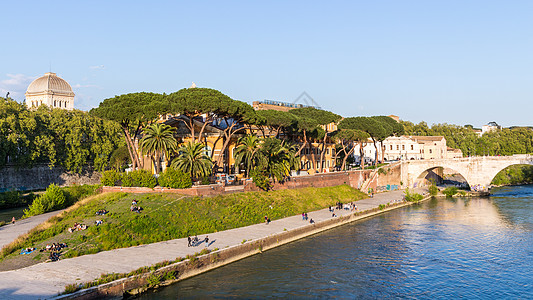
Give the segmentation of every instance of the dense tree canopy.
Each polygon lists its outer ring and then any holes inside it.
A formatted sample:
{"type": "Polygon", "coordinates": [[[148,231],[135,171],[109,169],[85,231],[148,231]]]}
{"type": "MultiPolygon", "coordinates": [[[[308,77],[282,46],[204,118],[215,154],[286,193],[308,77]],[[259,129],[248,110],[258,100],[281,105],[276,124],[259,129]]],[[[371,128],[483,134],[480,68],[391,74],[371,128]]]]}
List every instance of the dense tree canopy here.
{"type": "Polygon", "coordinates": [[[28,110],[26,106],[9,99],[0,98],[0,167],[9,163],[21,166],[30,167],[37,163],[45,163],[51,166],[61,166],[72,172],[81,172],[84,166],[91,165],[98,170],[102,170],[108,167],[111,154],[121,145],[120,138],[120,129],[115,123],[96,118],[84,112],[76,110],[72,111],[53,109],[41,105],[37,110],[28,110]]]}
{"type": "Polygon", "coordinates": [[[468,125],[464,126],[445,124],[434,124],[430,127],[424,122],[417,124],[406,121],[401,121],[405,128],[406,134],[427,136],[432,135],[445,137],[449,147],[461,149],[464,155],[508,155],[533,153],[533,129],[526,127],[520,127],[506,128],[492,132],[485,133],[480,137],[476,132],[473,127],[468,125]]]}
{"type": "Polygon", "coordinates": [[[92,109],[89,113],[95,116],[105,119],[117,122],[122,128],[131,159],[133,163],[133,168],[142,167],[142,161],[137,153],[135,145],[140,138],[143,127],[157,119],[161,113],[169,110],[168,102],[165,95],[153,93],[140,92],[121,95],[106,99],[100,103],[99,107],[92,109]]]}

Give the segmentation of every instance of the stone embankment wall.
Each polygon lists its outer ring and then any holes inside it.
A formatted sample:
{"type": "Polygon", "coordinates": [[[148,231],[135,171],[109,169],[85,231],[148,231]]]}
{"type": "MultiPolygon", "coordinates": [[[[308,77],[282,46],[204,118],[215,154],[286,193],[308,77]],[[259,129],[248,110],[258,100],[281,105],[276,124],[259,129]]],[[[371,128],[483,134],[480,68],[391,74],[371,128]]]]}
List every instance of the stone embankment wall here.
{"type": "MultiPolygon", "coordinates": [[[[277,182],[273,185],[273,190],[293,189],[311,187],[327,187],[347,184],[354,188],[360,188],[364,181],[371,177],[372,170],[359,170],[353,171],[326,173],[302,176],[294,176],[288,181],[281,184],[277,182]]],[[[107,186],[102,187],[102,192],[116,192],[139,193],[174,193],[192,196],[212,196],[237,192],[260,191],[261,189],[256,186],[252,181],[248,181],[242,186],[224,186],[219,184],[215,184],[202,186],[196,186],[186,189],[175,189],[156,187],[157,188],[135,187],[107,186]]],[[[378,174],[370,185],[375,191],[377,186],[396,185],[400,185],[401,171],[400,165],[389,167],[385,173],[378,174]]]]}
{"type": "Polygon", "coordinates": [[[46,165],[39,165],[32,168],[20,168],[13,166],[8,166],[0,168],[0,192],[11,190],[18,190],[23,191],[45,189],[52,183],[62,186],[77,184],[100,184],[100,172],[86,171],[81,174],[77,174],[66,172],[64,169],[57,167],[50,168],[46,165]]]}
{"type": "Polygon", "coordinates": [[[215,251],[192,260],[190,259],[163,267],[153,272],[148,272],[144,274],[121,279],[108,283],[75,292],[71,294],[59,296],[53,299],[84,299],[82,300],[109,298],[114,297],[122,297],[130,291],[137,290],[134,294],[138,292],[144,292],[149,282],[149,278],[154,275],[158,275],[162,277],[169,272],[174,272],[176,279],[161,283],[166,285],[189,278],[208,271],[265,251],[332,228],[358,220],[382,213],[396,208],[413,204],[410,202],[401,202],[403,203],[392,204],[381,210],[377,208],[336,218],[325,220],[314,224],[310,224],[291,230],[282,232],[231,247],[215,251]]]}

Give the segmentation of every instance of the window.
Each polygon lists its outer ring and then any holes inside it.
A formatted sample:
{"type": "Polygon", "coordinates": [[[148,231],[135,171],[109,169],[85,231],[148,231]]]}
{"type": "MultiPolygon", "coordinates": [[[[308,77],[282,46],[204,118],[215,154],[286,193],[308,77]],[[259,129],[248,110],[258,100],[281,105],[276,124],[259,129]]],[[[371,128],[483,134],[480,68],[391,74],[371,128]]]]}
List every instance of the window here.
{"type": "Polygon", "coordinates": [[[405,145],[402,145],[402,150],[405,150],[405,145]]]}
{"type": "Polygon", "coordinates": [[[429,149],[429,153],[431,154],[432,153],[432,149],[429,149]]]}
{"type": "Polygon", "coordinates": [[[329,148],[327,148],[326,151],[326,155],[329,155],[329,148]]]}
{"type": "Polygon", "coordinates": [[[399,145],[398,144],[396,148],[398,148],[395,150],[399,150],[399,145]]]}
{"type": "Polygon", "coordinates": [[[411,145],[411,150],[414,150],[414,145],[411,145]]]}

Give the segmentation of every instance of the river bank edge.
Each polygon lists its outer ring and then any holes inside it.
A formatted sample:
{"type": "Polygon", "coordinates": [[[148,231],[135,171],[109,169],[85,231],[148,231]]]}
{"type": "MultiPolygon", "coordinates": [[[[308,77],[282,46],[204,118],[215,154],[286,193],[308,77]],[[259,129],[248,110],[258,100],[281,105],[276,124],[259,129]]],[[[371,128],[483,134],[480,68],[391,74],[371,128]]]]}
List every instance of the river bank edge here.
{"type": "Polygon", "coordinates": [[[322,221],[277,233],[261,238],[247,241],[241,244],[215,250],[207,254],[197,256],[150,271],[85,289],[79,290],[69,294],[59,295],[51,299],[81,299],[122,298],[132,296],[175,283],[257,254],[339,226],[381,214],[398,208],[412,205],[433,198],[428,194],[418,202],[408,202],[390,203],[384,207],[377,207],[322,221]],[[168,280],[160,280],[170,274],[176,278],[168,280]]]}

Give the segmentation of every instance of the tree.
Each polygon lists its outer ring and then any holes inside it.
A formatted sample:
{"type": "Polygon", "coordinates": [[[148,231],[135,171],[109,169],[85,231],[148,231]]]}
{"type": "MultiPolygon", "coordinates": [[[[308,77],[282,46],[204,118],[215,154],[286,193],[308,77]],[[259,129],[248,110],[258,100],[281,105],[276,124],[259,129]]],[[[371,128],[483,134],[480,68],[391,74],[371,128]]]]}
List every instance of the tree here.
{"type": "Polygon", "coordinates": [[[159,123],[155,123],[146,127],[143,131],[143,136],[140,141],[140,145],[143,154],[149,154],[154,162],[155,174],[158,174],[161,169],[161,158],[163,154],[168,160],[177,147],[177,142],[173,134],[175,129],[168,125],[159,123]]]}
{"type": "Polygon", "coordinates": [[[197,179],[197,178],[209,176],[211,173],[212,163],[211,159],[207,156],[206,151],[202,143],[196,143],[188,142],[184,145],[178,148],[179,156],[172,161],[171,167],[182,170],[184,172],[189,174],[193,178],[197,179]]]}
{"type": "Polygon", "coordinates": [[[140,137],[143,127],[158,118],[162,112],[169,110],[169,105],[164,95],[153,93],[140,92],[121,95],[106,99],[100,103],[99,107],[92,109],[89,113],[101,118],[114,121],[118,123],[122,129],[130,157],[133,164],[133,170],[143,166],[140,158],[135,145],[140,137]]]}
{"type": "MultiPolygon", "coordinates": [[[[385,147],[382,142],[387,138],[391,136],[399,136],[405,133],[404,126],[390,117],[386,116],[373,116],[372,118],[378,121],[381,125],[384,130],[379,134],[373,137],[378,141],[381,146],[381,155],[382,155],[381,159],[383,162],[384,158],[385,147]]],[[[376,158],[378,158],[378,154],[376,150],[376,158]]]]}
{"type": "MultiPolygon", "coordinates": [[[[361,150],[363,147],[363,143],[368,140],[369,136],[367,133],[359,130],[349,129],[338,129],[332,137],[339,142],[341,146],[341,150],[344,154],[341,166],[341,170],[345,170],[347,158],[351,155],[355,149],[355,143],[358,142],[361,150]]],[[[361,165],[364,170],[364,159],[361,160],[361,165]]]]}
{"type": "MultiPolygon", "coordinates": [[[[382,126],[376,119],[369,117],[351,117],[343,119],[341,122],[340,120],[338,127],[341,129],[346,129],[359,130],[367,133],[372,140],[376,151],[375,164],[377,164],[378,156],[377,158],[378,149],[376,144],[378,137],[383,137],[386,133],[385,129],[382,126]]],[[[365,163],[364,162],[364,156],[363,147],[361,142],[360,150],[361,164],[365,163]]]]}
{"type": "Polygon", "coordinates": [[[265,127],[269,129],[272,136],[277,138],[282,130],[286,130],[295,125],[298,121],[296,116],[288,112],[272,110],[260,110],[256,112],[259,121],[256,125],[261,128],[262,133],[265,138],[265,127]]]}
{"type": "Polygon", "coordinates": [[[217,116],[224,112],[224,108],[231,105],[233,101],[231,98],[217,90],[206,88],[185,88],[168,95],[169,109],[169,113],[180,114],[186,116],[187,120],[182,120],[191,133],[192,142],[195,143],[197,138],[200,140],[207,125],[211,123],[217,116]],[[194,121],[200,119],[203,123],[197,137],[195,130],[194,121]]]}
{"type": "Polygon", "coordinates": [[[245,168],[245,176],[249,175],[251,170],[258,165],[259,165],[264,158],[263,153],[261,150],[261,141],[257,136],[253,135],[248,135],[243,137],[239,138],[237,145],[234,152],[235,164],[237,166],[243,164],[245,168]]]}
{"type": "Polygon", "coordinates": [[[281,140],[273,138],[264,138],[261,147],[262,154],[265,158],[258,167],[260,169],[265,170],[268,175],[275,181],[282,182],[290,176],[290,171],[299,168],[299,161],[294,161],[295,153],[295,147],[286,146],[281,140]]]}
{"type": "MultiPolygon", "coordinates": [[[[319,166],[318,168],[321,173],[323,170],[323,162],[326,150],[326,143],[328,135],[331,132],[329,124],[338,122],[342,117],[338,115],[328,111],[317,109],[313,107],[305,107],[301,108],[295,109],[288,111],[292,114],[298,116],[298,126],[302,122],[301,128],[304,134],[304,138],[307,138],[307,133],[312,130],[321,125],[322,132],[318,132],[320,137],[318,138],[321,140],[320,159],[319,166]]],[[[304,145],[308,142],[304,141],[304,145]]]]}
{"type": "MultiPolygon", "coordinates": [[[[223,140],[223,144],[219,155],[215,163],[215,167],[219,167],[222,163],[224,156],[223,154],[228,147],[234,135],[245,130],[245,124],[256,123],[257,117],[255,110],[248,104],[237,100],[233,100],[228,103],[218,103],[216,126],[222,130],[222,135],[220,136],[223,140]]],[[[218,142],[218,140],[214,143],[218,142]]]]}

